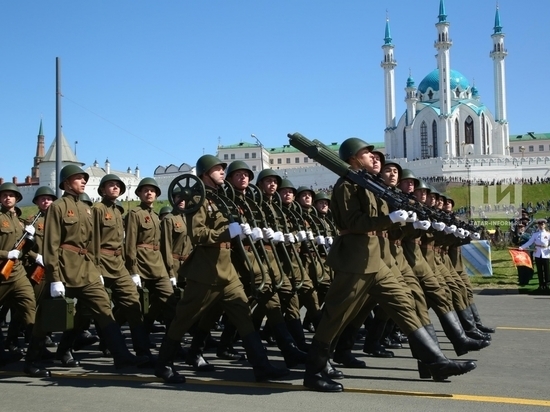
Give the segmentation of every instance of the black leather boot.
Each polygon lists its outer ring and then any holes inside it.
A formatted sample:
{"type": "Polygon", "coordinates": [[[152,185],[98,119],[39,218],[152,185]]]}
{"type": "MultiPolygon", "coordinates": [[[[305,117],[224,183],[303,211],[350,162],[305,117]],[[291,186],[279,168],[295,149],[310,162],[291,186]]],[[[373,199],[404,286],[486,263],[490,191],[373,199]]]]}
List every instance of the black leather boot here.
{"type": "Polygon", "coordinates": [[[363,361],[358,359],[351,353],[354,346],[358,329],[350,324],[343,330],[336,343],[333,357],[333,361],[349,368],[366,368],[366,363],[363,361]]]}
{"type": "Polygon", "coordinates": [[[289,374],[289,370],[285,368],[278,368],[271,365],[267,356],[265,349],[257,332],[254,332],[242,337],[242,344],[245,349],[249,363],[252,365],[256,381],[260,382],[270,380],[277,380],[289,374]]]}
{"type": "Polygon", "coordinates": [[[451,311],[444,314],[439,317],[441,324],[446,335],[451,342],[457,356],[461,356],[471,351],[478,351],[490,345],[490,341],[484,340],[477,340],[469,338],[466,334],[455,311],[451,311]]]}
{"type": "Polygon", "coordinates": [[[51,375],[50,371],[40,366],[39,363],[43,349],[45,348],[45,343],[44,338],[31,337],[27,351],[25,359],[24,372],[28,375],[34,377],[50,377],[51,375]]]}
{"type": "Polygon", "coordinates": [[[4,338],[2,333],[0,333],[0,366],[2,366],[19,361],[24,355],[22,352],[16,352],[6,351],[5,348],[5,343],[4,338]]]}
{"type": "Polygon", "coordinates": [[[296,345],[299,349],[307,354],[310,347],[309,343],[307,343],[303,328],[300,319],[291,319],[286,321],[287,328],[290,333],[295,341],[296,345]]]}
{"type": "Polygon", "coordinates": [[[135,356],[129,351],[124,341],[119,325],[114,321],[103,328],[103,337],[107,346],[113,357],[114,361],[114,365],[116,369],[122,369],[126,367],[135,366],[149,362],[148,356],[135,356]]]}
{"type": "Polygon", "coordinates": [[[273,338],[274,336],[278,347],[281,351],[287,367],[292,368],[300,364],[305,364],[307,356],[307,353],[300,350],[297,346],[292,336],[288,330],[285,322],[282,322],[275,325],[270,324],[273,338]]]}
{"type": "Polygon", "coordinates": [[[147,356],[149,360],[148,362],[138,365],[138,367],[143,368],[154,368],[156,364],[156,359],[151,352],[149,345],[149,340],[143,324],[140,324],[130,327],[130,331],[131,335],[133,348],[137,356],[147,356]]]}
{"type": "Polygon", "coordinates": [[[241,361],[246,359],[244,355],[236,350],[233,346],[236,337],[237,331],[236,327],[228,320],[227,320],[222,331],[216,352],[216,356],[221,359],[241,361]]]}
{"type": "Polygon", "coordinates": [[[344,377],[344,373],[339,370],[338,370],[333,366],[329,358],[329,360],[327,360],[326,366],[323,371],[324,375],[331,379],[343,379],[344,377]]]}
{"type": "Polygon", "coordinates": [[[394,353],[385,349],[385,347],[381,344],[381,340],[384,334],[386,327],[387,320],[375,316],[369,323],[369,328],[366,335],[363,347],[363,352],[374,357],[389,358],[394,357],[394,353]]]}
{"type": "Polygon", "coordinates": [[[319,342],[313,339],[306,363],[305,373],[303,383],[306,388],[316,391],[323,392],[342,392],[344,388],[342,384],[334,381],[328,376],[325,373],[329,359],[329,353],[330,349],[329,345],[319,342]]]}
{"type": "Polygon", "coordinates": [[[473,339],[490,341],[492,339],[490,334],[480,331],[476,326],[472,311],[469,306],[468,308],[456,312],[462,326],[467,336],[473,339]]]}
{"type": "Polygon", "coordinates": [[[481,332],[488,333],[495,333],[495,328],[490,327],[483,325],[478,311],[475,303],[472,303],[470,306],[471,311],[473,315],[476,326],[481,332]]]}
{"type": "Polygon", "coordinates": [[[214,370],[214,366],[208,363],[204,358],[202,354],[205,346],[206,341],[209,335],[209,332],[201,330],[199,327],[194,330],[193,338],[189,350],[188,350],[185,362],[189,365],[193,367],[194,370],[200,372],[206,372],[214,370]]]}
{"type": "Polygon", "coordinates": [[[89,330],[85,329],[80,332],[80,333],[76,335],[73,345],[73,351],[77,351],[81,350],[98,342],[100,337],[92,334],[89,330]]]}
{"type": "Polygon", "coordinates": [[[75,367],[80,365],[80,362],[74,359],[72,352],[72,348],[75,338],[76,334],[74,329],[64,331],[61,338],[56,351],[55,360],[60,362],[62,366],[67,367],[75,367]]]}
{"type": "Polygon", "coordinates": [[[430,373],[435,380],[444,380],[451,376],[460,375],[464,374],[476,368],[475,362],[457,362],[447,359],[440,349],[438,345],[433,339],[425,328],[421,327],[408,336],[411,351],[416,358],[428,366],[430,373]]]}
{"type": "Polygon", "coordinates": [[[178,373],[173,367],[173,360],[177,352],[180,348],[180,342],[169,338],[168,336],[165,336],[160,348],[155,368],[155,376],[163,379],[165,383],[172,384],[181,384],[186,382],[186,378],[178,373]]]}

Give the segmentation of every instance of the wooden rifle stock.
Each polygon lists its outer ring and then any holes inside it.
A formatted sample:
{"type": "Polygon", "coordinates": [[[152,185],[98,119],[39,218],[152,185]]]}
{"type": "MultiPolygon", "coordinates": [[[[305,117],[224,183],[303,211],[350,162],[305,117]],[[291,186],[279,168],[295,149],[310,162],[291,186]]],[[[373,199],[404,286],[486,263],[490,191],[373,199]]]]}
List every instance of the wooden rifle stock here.
{"type": "Polygon", "coordinates": [[[30,274],[30,279],[36,283],[36,284],[40,284],[42,281],[44,277],[45,271],[44,267],[38,264],[36,264],[36,266],[31,275],[30,274]]]}

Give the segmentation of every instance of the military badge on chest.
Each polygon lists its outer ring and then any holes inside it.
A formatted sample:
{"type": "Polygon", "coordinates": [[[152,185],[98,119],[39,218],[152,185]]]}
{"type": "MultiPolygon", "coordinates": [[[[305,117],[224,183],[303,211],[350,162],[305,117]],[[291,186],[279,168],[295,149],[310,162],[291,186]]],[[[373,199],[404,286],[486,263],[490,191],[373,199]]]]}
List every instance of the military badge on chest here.
{"type": "Polygon", "coordinates": [[[74,217],[75,215],[74,211],[70,210],[67,211],[67,216],[70,217],[74,217]]]}
{"type": "Polygon", "coordinates": [[[151,217],[149,216],[145,216],[144,219],[145,223],[148,224],[151,222],[151,217]]]}

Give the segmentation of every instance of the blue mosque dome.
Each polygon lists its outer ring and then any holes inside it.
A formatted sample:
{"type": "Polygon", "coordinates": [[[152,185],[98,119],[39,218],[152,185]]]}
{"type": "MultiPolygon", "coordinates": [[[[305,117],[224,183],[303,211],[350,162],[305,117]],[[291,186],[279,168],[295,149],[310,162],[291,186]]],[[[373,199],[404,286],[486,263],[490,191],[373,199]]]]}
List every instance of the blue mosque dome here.
{"type": "MultiPolygon", "coordinates": [[[[425,93],[430,87],[434,91],[439,91],[439,69],[435,69],[426,76],[420,83],[417,90],[421,93],[425,93]]],[[[455,70],[450,70],[450,87],[452,91],[458,87],[462,90],[465,90],[470,87],[469,80],[459,72],[455,70]]]]}

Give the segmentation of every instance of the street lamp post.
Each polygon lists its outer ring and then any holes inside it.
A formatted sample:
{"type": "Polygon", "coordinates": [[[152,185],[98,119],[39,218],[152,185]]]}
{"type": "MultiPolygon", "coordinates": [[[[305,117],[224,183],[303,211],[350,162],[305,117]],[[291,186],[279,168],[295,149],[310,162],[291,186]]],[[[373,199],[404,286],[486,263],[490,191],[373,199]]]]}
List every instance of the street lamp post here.
{"type": "Polygon", "coordinates": [[[525,149],[525,145],[524,147],[523,145],[519,147],[520,153],[521,151],[521,155],[522,161],[523,161],[525,149]]]}
{"type": "Polygon", "coordinates": [[[260,159],[261,163],[260,167],[260,171],[264,170],[263,153],[263,145],[259,139],[257,138],[255,134],[251,134],[251,137],[255,139],[260,148],[260,159]]]}

